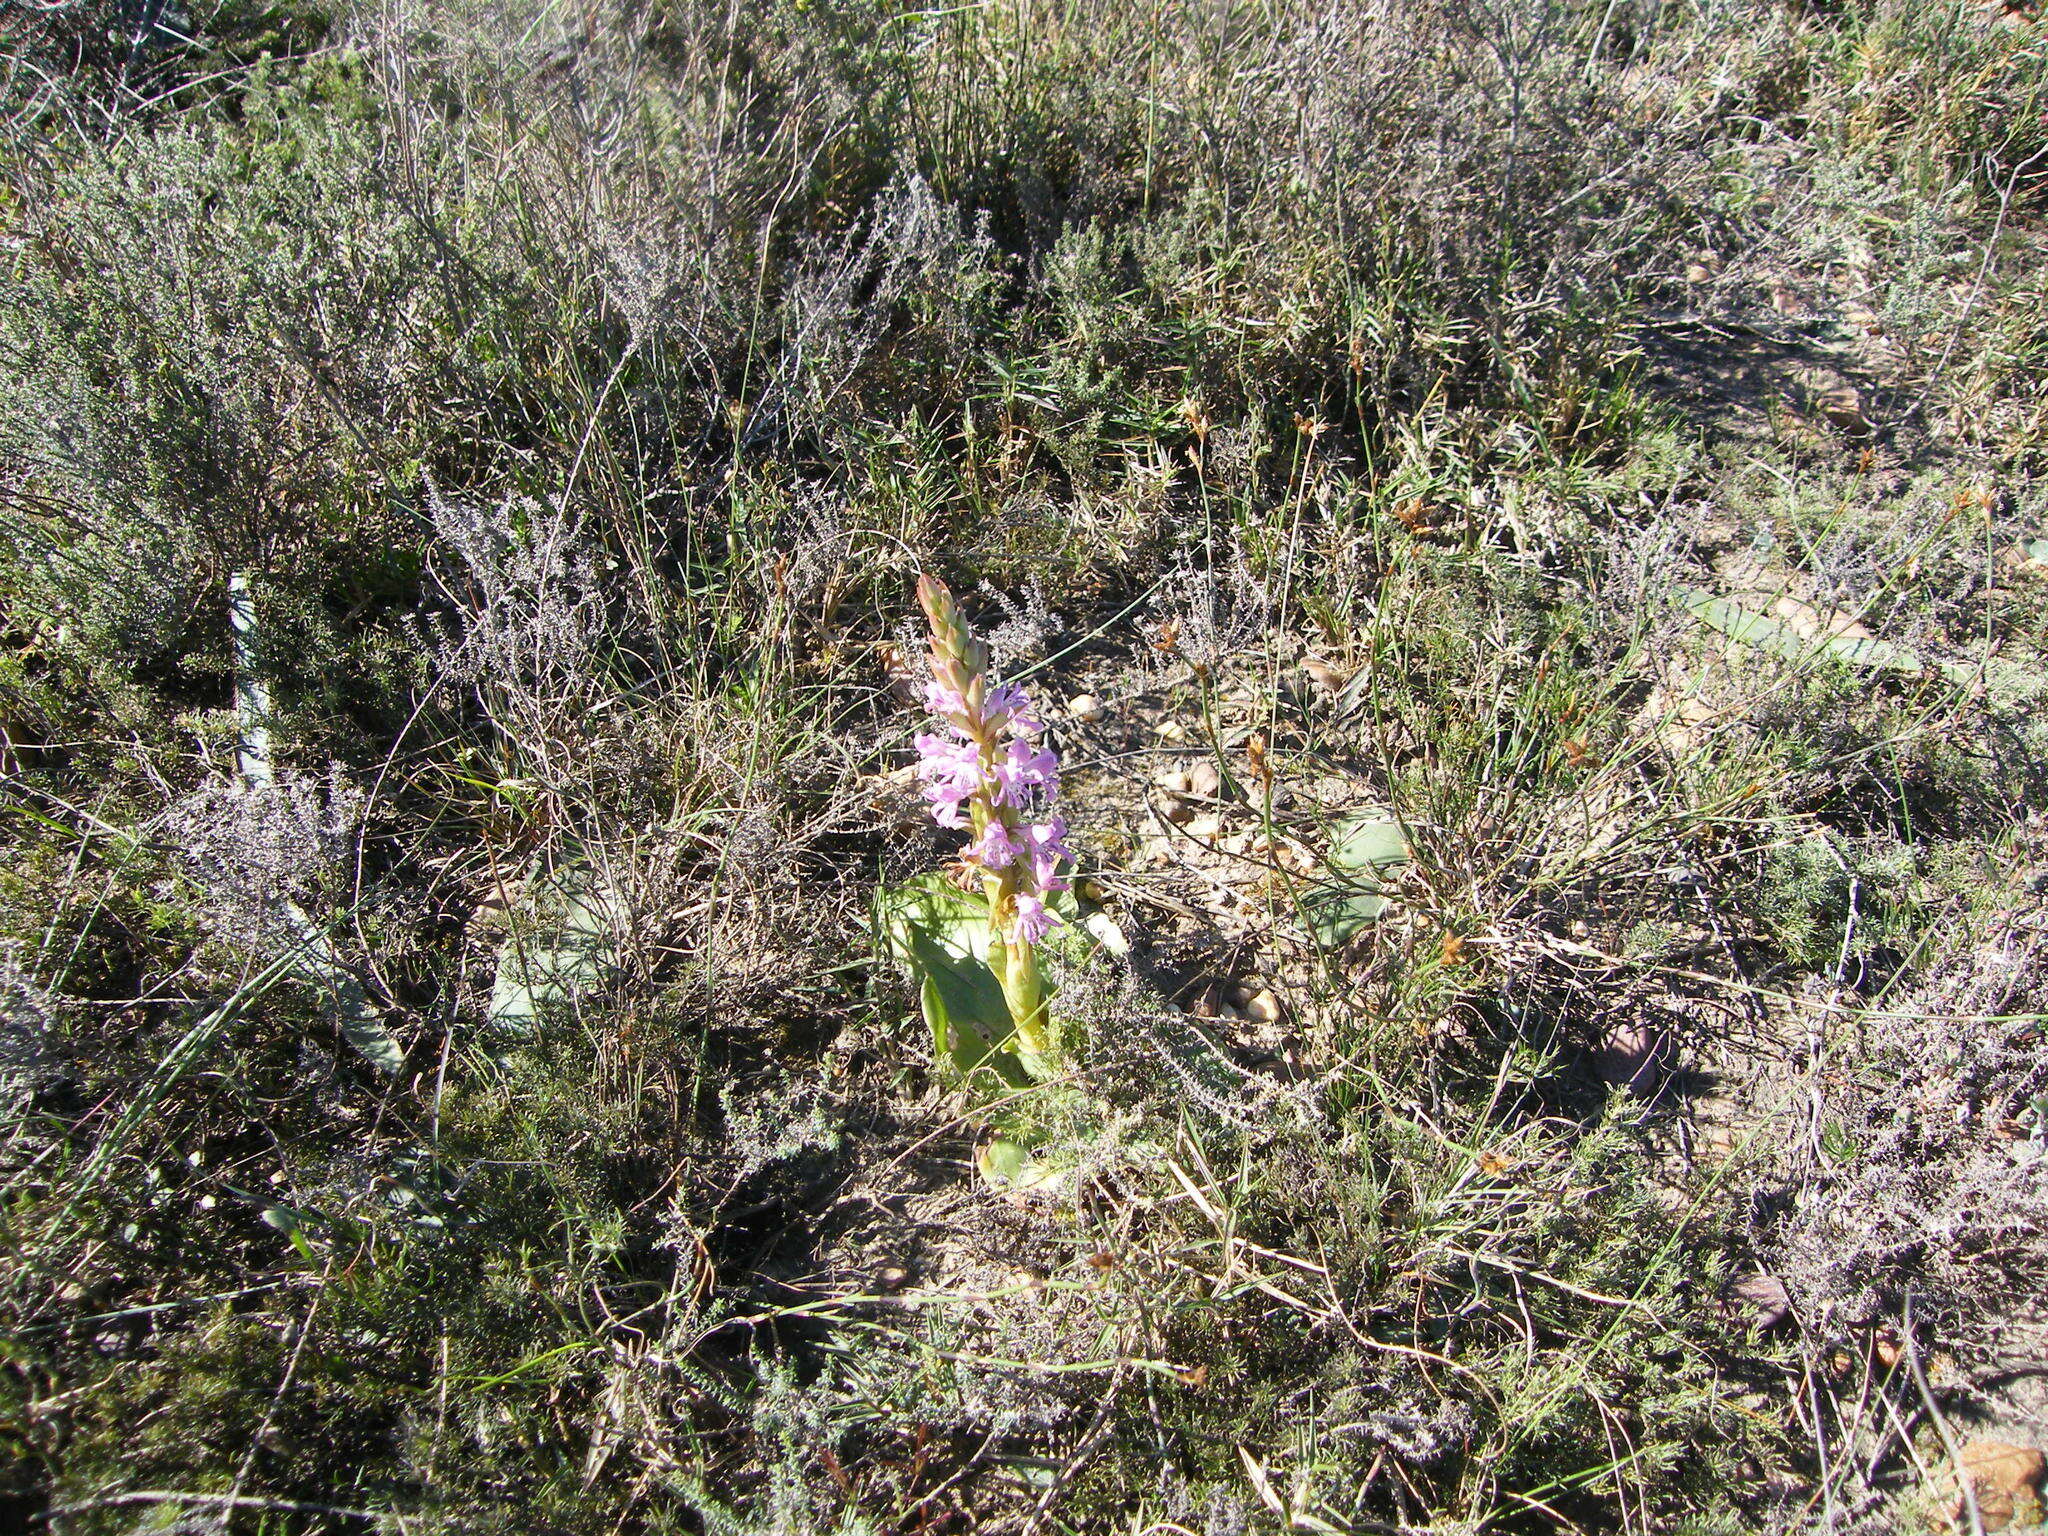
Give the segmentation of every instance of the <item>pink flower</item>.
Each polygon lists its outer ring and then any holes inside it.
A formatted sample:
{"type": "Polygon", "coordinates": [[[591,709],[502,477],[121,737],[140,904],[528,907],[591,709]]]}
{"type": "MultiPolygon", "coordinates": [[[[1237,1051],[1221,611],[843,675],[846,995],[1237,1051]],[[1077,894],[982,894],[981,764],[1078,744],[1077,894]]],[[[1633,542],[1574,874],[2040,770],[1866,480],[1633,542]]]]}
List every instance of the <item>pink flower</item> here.
{"type": "Polygon", "coordinates": [[[1011,942],[1022,945],[1038,943],[1051,928],[1063,921],[1038,898],[1028,894],[1019,894],[1014,898],[1016,913],[1011,942]]]}
{"type": "Polygon", "coordinates": [[[1036,735],[1044,729],[1043,722],[1032,713],[1032,705],[1022,688],[1014,684],[1000,684],[988,691],[984,708],[984,716],[992,726],[1006,724],[1013,734],[1019,736],[1036,735]]]}
{"type": "Polygon", "coordinates": [[[995,801],[999,804],[1021,807],[1032,790],[1043,790],[1048,797],[1057,793],[1058,761],[1051,751],[1035,747],[1026,741],[1016,740],[1009,743],[1004,760],[994,765],[993,773],[996,782],[995,801]]]}
{"type": "Polygon", "coordinates": [[[917,771],[920,777],[935,783],[958,784],[964,793],[970,793],[984,782],[978,747],[972,742],[954,740],[931,733],[920,733],[914,740],[920,756],[917,771]]]}
{"type": "Polygon", "coordinates": [[[960,692],[935,679],[929,679],[925,686],[925,697],[927,708],[933,713],[942,717],[966,713],[966,702],[960,692]]]}
{"type": "Polygon", "coordinates": [[[1010,837],[1008,830],[1000,820],[990,820],[979,838],[966,850],[965,857],[989,869],[1002,869],[1014,862],[1021,850],[1010,837]]]}
{"type": "Polygon", "coordinates": [[[1034,882],[1041,891],[1063,889],[1064,885],[1055,878],[1061,862],[1071,862],[1074,854],[1066,841],[1067,827],[1062,817],[1053,816],[1045,824],[1027,824],[1020,828],[1020,852],[1031,861],[1034,882]]]}
{"type": "Polygon", "coordinates": [[[931,733],[921,733],[915,739],[920,758],[915,770],[925,782],[924,795],[932,802],[934,819],[940,826],[959,827],[967,824],[960,811],[960,804],[983,788],[986,781],[980,762],[979,749],[972,742],[957,742],[931,733]]]}

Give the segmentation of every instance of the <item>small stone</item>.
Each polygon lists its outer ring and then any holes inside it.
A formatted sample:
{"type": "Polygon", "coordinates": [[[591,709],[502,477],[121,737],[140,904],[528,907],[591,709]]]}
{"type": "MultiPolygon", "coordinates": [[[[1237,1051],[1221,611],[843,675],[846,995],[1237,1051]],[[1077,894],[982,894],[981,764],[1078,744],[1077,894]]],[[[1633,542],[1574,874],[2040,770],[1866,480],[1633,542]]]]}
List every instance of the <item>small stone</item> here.
{"type": "Polygon", "coordinates": [[[1791,1300],[1786,1287],[1774,1276],[1757,1273],[1739,1278],[1728,1287],[1727,1300],[1735,1305],[1733,1309],[1760,1331],[1767,1331],[1785,1319],[1791,1312],[1791,1300]]]}
{"type": "Polygon", "coordinates": [[[1319,861],[1303,847],[1290,839],[1282,841],[1275,853],[1275,861],[1287,872],[1298,876],[1311,877],[1321,873],[1319,861]]]}
{"type": "Polygon", "coordinates": [[[1698,1161],[1710,1164],[1722,1162],[1733,1156],[1738,1149],[1738,1138],[1736,1128],[1727,1124],[1710,1124],[1703,1127],[1698,1136],[1698,1161]]]}
{"type": "Polygon", "coordinates": [[[1861,392],[1852,386],[1845,384],[1816,395],[1813,405],[1819,414],[1837,428],[1853,435],[1869,431],[1870,424],[1864,412],[1861,392]]]}
{"type": "Polygon", "coordinates": [[[1592,1064],[1601,1081],[1613,1087],[1625,1087],[1645,1097],[1653,1091],[1670,1055],[1670,1040],[1662,1031],[1650,1026],[1627,1024],[1610,1031],[1593,1053],[1592,1064]]]}
{"type": "Polygon", "coordinates": [[[880,1270],[876,1277],[877,1290],[887,1294],[898,1290],[907,1283],[909,1276],[907,1269],[896,1266],[890,1266],[880,1270]]]}
{"type": "Polygon", "coordinates": [[[1131,942],[1120,926],[1107,913],[1098,911],[1083,919],[1083,927],[1098,940],[1111,955],[1120,958],[1127,957],[1131,951],[1131,942]]]}
{"type": "Polygon", "coordinates": [[[1200,798],[1216,798],[1221,792],[1221,775],[1213,759],[1203,758],[1186,768],[1187,793],[1200,798]]]}
{"type": "Polygon", "coordinates": [[[1284,1015],[1284,1006],[1275,992],[1270,989],[1261,989],[1244,1004],[1244,1013],[1249,1020],[1261,1023],[1279,1023],[1284,1015]]]}
{"type": "Polygon", "coordinates": [[[1094,723],[1104,719],[1108,711],[1103,701],[1093,694],[1081,693],[1068,700],[1067,709],[1070,716],[1083,723],[1094,723]]]}
{"type": "Polygon", "coordinates": [[[1214,815],[1203,815],[1190,818],[1185,825],[1185,830],[1190,836],[1205,842],[1213,841],[1221,832],[1223,828],[1222,819],[1214,815]]]}
{"type": "Polygon", "coordinates": [[[1160,722],[1157,728],[1157,734],[1163,741],[1180,742],[1187,740],[1187,730],[1178,720],[1168,719],[1160,722]]]}
{"type": "Polygon", "coordinates": [[[1695,284],[1704,284],[1712,281],[1716,275],[1713,270],[1702,263],[1694,262],[1687,265],[1685,275],[1687,282],[1695,284]]]}
{"type": "Polygon", "coordinates": [[[483,930],[500,928],[507,925],[523,891],[523,881],[497,881],[479,900],[471,915],[470,922],[473,927],[483,930]]]}
{"type": "Polygon", "coordinates": [[[1309,656],[1300,663],[1300,669],[1305,675],[1316,692],[1325,697],[1334,697],[1340,691],[1347,679],[1347,674],[1331,663],[1318,657],[1309,656]]]}
{"type": "MultiPolygon", "coordinates": [[[[2016,1524],[2032,1526],[2041,1523],[2043,1512],[2040,1492],[2044,1474],[2044,1456],[2040,1450],[1993,1440],[1978,1440],[1964,1447],[1959,1458],[1964,1475],[1969,1478],[1986,1531],[2002,1530],[2016,1524]]],[[[1964,1516],[1961,1498],[1957,1500],[1957,1515],[1964,1516]]]]}
{"type": "Polygon", "coordinates": [[[1153,781],[1155,786],[1172,795],[1186,795],[1191,793],[1191,777],[1186,765],[1172,765],[1156,774],[1153,781]]]}

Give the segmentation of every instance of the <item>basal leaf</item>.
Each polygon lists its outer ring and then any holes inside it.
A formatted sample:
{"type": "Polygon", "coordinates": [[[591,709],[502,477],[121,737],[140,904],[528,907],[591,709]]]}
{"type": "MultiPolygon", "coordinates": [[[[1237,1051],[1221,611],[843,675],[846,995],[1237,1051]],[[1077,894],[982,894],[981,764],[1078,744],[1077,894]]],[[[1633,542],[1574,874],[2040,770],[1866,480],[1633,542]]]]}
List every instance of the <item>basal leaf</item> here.
{"type": "Polygon", "coordinates": [[[1332,846],[1329,861],[1334,868],[1349,874],[1369,876],[1404,864],[1410,855],[1407,840],[1399,823],[1387,814],[1375,811],[1354,816],[1341,825],[1332,846]]]}
{"type": "Polygon", "coordinates": [[[561,870],[534,894],[534,915],[518,925],[501,948],[488,1013],[494,1023],[520,1033],[531,1032],[545,1012],[570,1005],[603,982],[612,968],[612,924],[604,893],[585,870],[561,870]]]}
{"type": "Polygon", "coordinates": [[[381,1071],[395,1075],[403,1066],[404,1052],[396,1039],[370,1008],[359,984],[344,990],[341,1000],[341,1022],[344,1036],[355,1050],[381,1071]]]}
{"type": "MultiPolygon", "coordinates": [[[[885,947],[919,984],[921,1008],[932,1031],[936,1052],[966,1076],[986,1068],[1011,1087],[1026,1087],[1031,1080],[1013,1050],[1014,1025],[1000,984],[989,963],[988,906],[980,893],[962,891],[940,872],[931,872],[879,893],[877,911],[885,947]]],[[[1080,935],[1080,908],[1069,893],[1061,893],[1049,903],[1070,925],[1056,931],[1063,943],[1067,934],[1080,935]]]]}
{"type": "Polygon", "coordinates": [[[1334,878],[1305,891],[1300,898],[1303,919],[1323,946],[1341,948],[1385,911],[1390,902],[1381,892],[1384,883],[1411,857],[1407,839],[1398,821],[1385,811],[1375,810],[1354,814],[1336,828],[1326,862],[1334,878]]]}
{"type": "Polygon", "coordinates": [[[1687,609],[1703,623],[1743,645],[1796,661],[1823,654],[1852,666],[1916,675],[1926,670],[1918,654],[1877,637],[1834,634],[1816,641],[1782,620],[1702,591],[1692,590],[1686,596],[1687,609]]]}
{"type": "Polygon", "coordinates": [[[1305,893],[1302,899],[1303,914],[1310,928],[1326,947],[1338,948],[1348,943],[1381,915],[1389,904],[1386,898],[1370,892],[1358,892],[1335,886],[1322,886],[1305,893]]]}

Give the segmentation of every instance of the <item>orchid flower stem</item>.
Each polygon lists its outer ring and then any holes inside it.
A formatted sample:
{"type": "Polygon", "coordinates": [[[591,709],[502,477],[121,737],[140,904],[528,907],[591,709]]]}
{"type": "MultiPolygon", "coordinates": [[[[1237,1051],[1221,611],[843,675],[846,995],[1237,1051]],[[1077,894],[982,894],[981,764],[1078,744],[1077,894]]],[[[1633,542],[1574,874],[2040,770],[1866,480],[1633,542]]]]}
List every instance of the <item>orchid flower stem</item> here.
{"type": "Polygon", "coordinates": [[[991,678],[988,648],[976,638],[945,585],[927,576],[919,581],[918,598],[930,623],[932,676],[926,700],[944,728],[917,737],[920,776],[938,824],[971,832],[961,867],[979,882],[988,906],[988,965],[1000,987],[1009,1017],[1011,1047],[1026,1073],[1040,1079],[1054,1075],[1058,1065],[1036,942],[1061,921],[1045,899],[1067,887],[1057,872],[1071,857],[1064,819],[1050,812],[1059,787],[1056,755],[1034,741],[1045,730],[1021,688],[991,678]]]}
{"type": "Polygon", "coordinates": [[[1054,1054],[1049,1033],[1046,1004],[1036,946],[1029,944],[1012,944],[992,933],[990,952],[991,963],[1008,1005],[1014,1027],[1017,1054],[1030,1075],[1041,1078],[1050,1075],[1054,1054]]]}

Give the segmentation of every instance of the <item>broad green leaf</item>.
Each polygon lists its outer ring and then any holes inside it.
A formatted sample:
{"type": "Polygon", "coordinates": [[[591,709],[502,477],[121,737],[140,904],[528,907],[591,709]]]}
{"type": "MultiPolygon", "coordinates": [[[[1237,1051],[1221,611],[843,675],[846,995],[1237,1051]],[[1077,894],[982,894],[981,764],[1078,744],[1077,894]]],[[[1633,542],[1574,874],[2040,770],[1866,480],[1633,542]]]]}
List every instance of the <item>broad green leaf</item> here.
{"type": "Polygon", "coordinates": [[[986,1066],[1012,1087],[1028,1086],[1030,1079],[1009,1047],[1014,1030],[1003,994],[986,966],[949,963],[936,948],[915,940],[918,958],[912,962],[922,973],[920,1003],[937,1050],[965,1077],[986,1066]]]}
{"type": "MultiPolygon", "coordinates": [[[[1837,635],[1816,642],[1781,620],[1694,589],[1686,597],[1687,608],[1703,622],[1737,642],[1795,661],[1823,654],[1853,666],[1916,676],[1926,673],[1928,665],[1916,652],[1874,637],[1837,635]]],[[[1986,689],[1995,699],[2009,704],[2027,702],[2048,691],[2048,679],[2040,671],[1995,657],[1978,663],[1936,661],[1932,669],[1963,687],[1986,689]]]]}
{"type": "Polygon", "coordinates": [[[982,1175],[992,1183],[1014,1184],[1025,1169],[1028,1155],[1025,1149],[1017,1143],[1005,1137],[996,1139],[983,1148],[976,1158],[982,1175]]]}
{"type": "Polygon", "coordinates": [[[976,1158],[977,1168],[984,1180],[993,1186],[1020,1193],[1034,1193],[1057,1196],[1066,1192],[1072,1185],[1074,1174],[1071,1166],[1035,1157],[1026,1143],[1006,1134],[998,1137],[980,1150],[976,1158]]]}
{"type": "Polygon", "coordinates": [[[1321,886],[1303,894],[1302,903],[1304,915],[1311,929],[1326,947],[1338,948],[1348,943],[1385,911],[1390,902],[1383,896],[1337,886],[1321,886]]]}
{"type": "MultiPolygon", "coordinates": [[[[936,1052],[966,1076],[987,1068],[1009,1087],[1026,1087],[1033,1081],[1014,1052],[1014,1026],[1002,988],[990,964],[988,906],[981,893],[962,891],[940,872],[931,872],[879,893],[877,911],[885,947],[919,984],[921,1006],[932,1033],[936,1052]]],[[[1070,892],[1056,893],[1047,904],[1067,921],[1047,943],[1089,945],[1099,941],[1085,931],[1083,910],[1070,892]]]]}
{"type": "Polygon", "coordinates": [[[886,938],[897,958],[906,962],[913,958],[903,949],[917,933],[958,960],[981,960],[985,965],[988,953],[988,910],[985,898],[977,892],[963,891],[939,871],[923,874],[879,894],[879,913],[886,938]]]}
{"type": "Polygon", "coordinates": [[[393,1035],[372,1010],[360,985],[350,978],[338,990],[342,1029],[349,1044],[374,1066],[387,1074],[395,1075],[403,1066],[404,1052],[393,1035]]]}
{"type": "Polygon", "coordinates": [[[936,1052],[967,1077],[985,1066],[1012,1087],[1026,1086],[1029,1081],[1015,1055],[1006,1049],[1015,1033],[1006,1000],[989,963],[988,904],[978,893],[965,892],[935,871],[881,893],[878,904],[884,938],[893,957],[919,981],[921,1007],[932,1033],[936,1052]]]}
{"type": "Polygon", "coordinates": [[[516,926],[501,949],[488,1014],[494,1023],[520,1033],[530,1033],[546,1012],[570,1005],[603,982],[612,968],[613,934],[605,894],[586,870],[559,870],[533,895],[533,915],[516,926]]]}
{"type": "Polygon", "coordinates": [[[1411,856],[1402,826],[1386,811],[1374,810],[1358,813],[1338,825],[1326,863],[1335,878],[1306,890],[1301,897],[1302,914],[1312,933],[1328,948],[1342,948],[1385,911],[1390,902],[1381,892],[1384,884],[1411,856]]]}
{"type": "Polygon", "coordinates": [[[2037,669],[1997,658],[1991,658],[1979,663],[1938,663],[1939,670],[1953,681],[1971,690],[1982,688],[1994,701],[2007,707],[2028,703],[2048,692],[2048,676],[2037,669]]]}
{"type": "Polygon", "coordinates": [[[1338,836],[1333,842],[1330,858],[1332,867],[1349,874],[1367,876],[1404,864],[1410,856],[1407,841],[1400,824],[1385,812],[1374,811],[1356,815],[1340,825],[1338,836]]]}
{"type": "Polygon", "coordinates": [[[1795,661],[1823,654],[1852,666],[1916,675],[1926,671],[1923,661],[1916,653],[1873,636],[1836,635],[1814,640],[1784,621],[1702,591],[1689,590],[1685,599],[1688,610],[1704,623],[1741,644],[1795,661]]]}
{"type": "Polygon", "coordinates": [[[318,1258],[304,1232],[308,1226],[324,1225],[317,1216],[291,1206],[276,1203],[262,1195],[229,1184],[224,1186],[229,1193],[255,1207],[260,1220],[283,1235],[308,1263],[318,1263],[318,1258]]]}
{"type": "Polygon", "coordinates": [[[287,904],[286,918],[303,942],[298,968],[305,978],[328,989],[346,1040],[356,1051],[387,1075],[396,1075],[403,1066],[404,1051],[374,1009],[358,976],[341,964],[330,941],[296,905],[287,904]]]}

